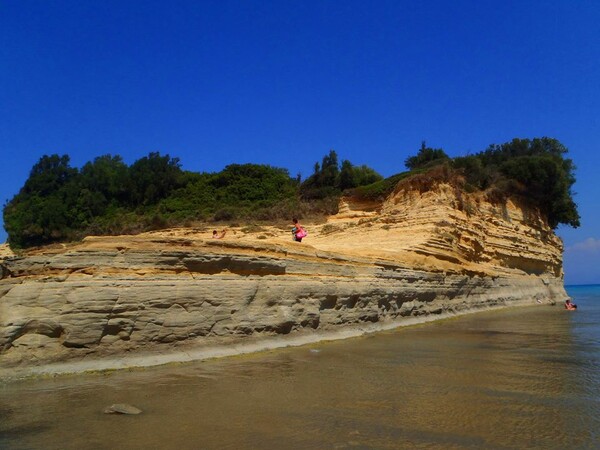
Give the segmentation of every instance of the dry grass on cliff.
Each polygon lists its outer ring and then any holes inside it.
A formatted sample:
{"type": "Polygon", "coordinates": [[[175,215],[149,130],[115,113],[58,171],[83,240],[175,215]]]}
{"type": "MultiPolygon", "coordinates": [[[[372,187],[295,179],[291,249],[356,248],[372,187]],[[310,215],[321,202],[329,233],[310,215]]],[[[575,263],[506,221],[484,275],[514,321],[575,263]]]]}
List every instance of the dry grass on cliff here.
{"type": "Polygon", "coordinates": [[[4,243],[6,244],[0,244],[0,259],[14,256],[14,254],[10,248],[8,244],[4,243]]]}

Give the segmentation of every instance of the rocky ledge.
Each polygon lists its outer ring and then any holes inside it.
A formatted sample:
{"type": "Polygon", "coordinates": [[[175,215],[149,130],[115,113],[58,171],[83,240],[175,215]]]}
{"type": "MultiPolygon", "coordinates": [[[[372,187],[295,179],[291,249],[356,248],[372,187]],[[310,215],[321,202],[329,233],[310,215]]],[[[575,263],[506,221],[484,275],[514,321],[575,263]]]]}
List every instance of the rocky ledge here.
{"type": "Polygon", "coordinates": [[[232,228],[223,240],[210,239],[210,230],[187,228],[166,230],[134,236],[88,237],[80,243],[36,249],[15,257],[5,250],[0,259],[0,370],[33,368],[66,361],[117,361],[114,366],[138,365],[140,355],[162,355],[161,363],[169,360],[168,355],[212,346],[220,347],[276,338],[284,345],[296,336],[314,336],[336,330],[358,329],[368,324],[395,326],[415,317],[434,317],[496,306],[550,303],[566,299],[562,276],[562,244],[535,210],[509,200],[501,205],[489,203],[480,195],[458,194],[454,187],[441,183],[424,193],[405,185],[382,202],[366,204],[343,198],[339,213],[324,224],[308,226],[309,235],[301,244],[290,241],[290,231],[273,227],[232,228]]]}

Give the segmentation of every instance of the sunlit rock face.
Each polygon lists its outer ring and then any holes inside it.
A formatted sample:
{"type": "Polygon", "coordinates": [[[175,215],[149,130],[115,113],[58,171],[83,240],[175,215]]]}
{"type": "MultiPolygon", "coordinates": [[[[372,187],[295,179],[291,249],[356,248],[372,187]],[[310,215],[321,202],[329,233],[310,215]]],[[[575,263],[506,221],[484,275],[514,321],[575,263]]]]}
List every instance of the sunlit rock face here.
{"type": "Polygon", "coordinates": [[[484,195],[466,194],[449,185],[438,183],[425,192],[403,185],[381,202],[360,202],[351,198],[342,198],[339,214],[320,225],[305,224],[309,234],[301,243],[293,242],[287,227],[231,228],[224,239],[210,239],[211,229],[173,229],[133,236],[89,237],[80,243],[36,249],[16,257],[6,250],[0,258],[0,367],[28,366],[83,358],[128,357],[141,354],[173,352],[208,345],[224,345],[272,336],[295,336],[376,323],[400,323],[407,318],[465,311],[493,306],[552,303],[566,299],[562,277],[562,244],[536,210],[510,200],[496,205],[485,200],[484,195]]]}

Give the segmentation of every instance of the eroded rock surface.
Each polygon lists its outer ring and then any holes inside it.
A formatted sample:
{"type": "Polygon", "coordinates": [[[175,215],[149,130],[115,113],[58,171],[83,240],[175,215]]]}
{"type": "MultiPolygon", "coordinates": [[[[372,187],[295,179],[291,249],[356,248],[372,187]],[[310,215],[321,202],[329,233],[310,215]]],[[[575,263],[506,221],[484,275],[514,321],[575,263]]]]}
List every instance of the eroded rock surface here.
{"type": "Polygon", "coordinates": [[[141,352],[167,352],[214,343],[225,345],[258,337],[310,333],[361,324],[400,321],[404,318],[503,305],[550,303],[566,299],[562,277],[562,244],[536,212],[509,201],[498,207],[475,196],[458,198],[454,189],[442,184],[425,193],[401,189],[379,205],[354,203],[345,198],[338,214],[322,225],[307,225],[310,234],[301,245],[290,240],[290,231],[266,226],[253,233],[232,229],[223,240],[210,240],[210,230],[174,229],[134,236],[88,237],[82,243],[35,250],[21,256],[5,255],[0,260],[0,367],[31,366],[72,359],[135,355],[141,352]]]}
{"type": "Polygon", "coordinates": [[[134,415],[142,414],[142,410],[132,405],[126,404],[113,404],[103,410],[105,414],[113,414],[134,415]]]}

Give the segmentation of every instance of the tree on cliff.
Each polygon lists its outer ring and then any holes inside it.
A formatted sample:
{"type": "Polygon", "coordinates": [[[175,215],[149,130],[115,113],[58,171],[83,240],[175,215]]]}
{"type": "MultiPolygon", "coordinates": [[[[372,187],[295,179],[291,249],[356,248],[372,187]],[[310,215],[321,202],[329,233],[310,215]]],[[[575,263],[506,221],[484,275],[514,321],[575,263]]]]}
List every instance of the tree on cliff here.
{"type": "Polygon", "coordinates": [[[382,201],[403,180],[419,174],[427,182],[429,170],[455,175],[455,179],[462,180],[459,186],[468,191],[480,190],[499,201],[505,201],[510,195],[525,198],[546,215],[549,225],[554,228],[560,224],[578,227],[580,220],[572,191],[575,167],[571,159],[565,158],[568,151],[557,139],[545,138],[516,139],[500,145],[492,145],[478,154],[450,159],[443,150],[430,148],[423,142],[417,155],[407,158],[406,164],[411,170],[385,179],[365,165],[355,166],[346,159],[339,164],[337,153],[332,149],[315,167],[314,173],[301,184],[299,178],[291,178],[287,170],[264,165],[248,164],[231,164],[219,173],[197,173],[182,171],[178,158],[152,153],[136,161],[129,168],[119,156],[104,155],[84,165],[81,170],[71,167],[68,155],[44,155],[33,167],[22,189],[4,206],[3,215],[9,243],[14,249],[79,238],[87,234],[133,233],[183,223],[190,220],[272,220],[290,216],[299,211],[315,214],[331,214],[336,212],[339,198],[344,190],[365,199],[382,201]]]}
{"type": "Polygon", "coordinates": [[[86,163],[81,169],[82,187],[101,197],[103,203],[110,201],[121,205],[127,201],[129,194],[128,190],[129,180],[128,168],[119,155],[113,156],[108,154],[96,158],[91,162],[86,163]]]}
{"type": "Polygon", "coordinates": [[[300,188],[301,196],[306,199],[321,199],[329,196],[333,196],[340,193],[337,184],[339,173],[339,169],[337,153],[332,149],[328,154],[323,157],[321,165],[317,162],[314,167],[314,173],[303,182],[300,188]]]}
{"type": "Polygon", "coordinates": [[[382,201],[394,190],[400,181],[422,173],[422,180],[428,180],[427,173],[432,174],[441,163],[445,169],[445,173],[459,175],[458,180],[464,180],[460,185],[466,192],[483,191],[492,201],[504,201],[511,196],[521,197],[540,209],[547,219],[549,225],[554,228],[561,224],[577,227],[581,224],[576,204],[573,199],[572,187],[575,182],[575,166],[572,160],[566,157],[568,149],[556,139],[546,137],[530,139],[516,139],[500,145],[492,144],[485,150],[475,154],[450,159],[442,149],[431,149],[423,142],[417,155],[406,158],[406,165],[410,170],[390,177],[370,185],[353,189],[352,194],[365,200],[382,201]]]}
{"type": "Polygon", "coordinates": [[[348,160],[343,160],[340,167],[336,151],[331,149],[329,154],[323,157],[322,164],[316,163],[314,167],[314,173],[302,183],[300,191],[303,198],[310,199],[323,199],[329,197],[339,197],[344,190],[374,183],[384,178],[374,170],[365,165],[355,166],[348,160]]]}
{"type": "Polygon", "coordinates": [[[537,205],[547,217],[549,225],[554,229],[561,223],[577,228],[580,224],[580,218],[576,204],[573,199],[572,187],[576,180],[574,174],[575,167],[571,159],[563,158],[562,154],[566,153],[566,149],[556,140],[548,147],[541,151],[536,148],[539,143],[534,140],[531,144],[532,154],[520,156],[506,161],[501,164],[500,169],[503,175],[517,182],[511,185],[513,193],[522,195],[534,200],[537,205]]]}
{"type": "Polygon", "coordinates": [[[77,202],[78,218],[80,224],[87,224],[97,217],[105,214],[107,209],[119,207],[127,202],[130,194],[129,190],[130,184],[128,168],[120,156],[112,156],[107,154],[96,158],[82,167],[80,175],[80,193],[77,202]]]}
{"type": "MultiPolygon", "coordinates": [[[[201,174],[183,188],[178,190],[160,202],[158,211],[180,218],[196,218],[200,219],[229,220],[242,217],[260,217],[269,218],[273,215],[279,215],[278,211],[287,209],[281,204],[297,197],[298,181],[290,177],[287,170],[264,165],[252,164],[230,164],[223,171],[211,174],[201,174]]],[[[290,217],[291,211],[285,213],[290,217]]]]}
{"type": "Polygon", "coordinates": [[[10,245],[16,247],[39,245],[62,239],[68,236],[76,214],[75,205],[79,192],[76,183],[79,172],[68,164],[70,159],[67,155],[43,155],[33,167],[23,187],[15,197],[5,205],[3,214],[10,245]]]}
{"type": "Polygon", "coordinates": [[[426,146],[426,142],[422,141],[420,150],[417,155],[409,157],[405,161],[405,166],[410,170],[421,168],[428,166],[432,162],[440,163],[449,160],[448,155],[441,149],[437,149],[431,148],[426,146]]]}
{"type": "Polygon", "coordinates": [[[151,152],[148,156],[137,160],[129,169],[130,191],[129,198],[131,205],[151,205],[166,197],[175,190],[183,186],[183,175],[178,158],[172,158],[168,155],[161,156],[159,152],[151,152]]]}
{"type": "Polygon", "coordinates": [[[504,197],[514,195],[526,198],[537,206],[547,218],[549,225],[554,229],[561,223],[577,228],[580,224],[580,217],[573,199],[572,187],[575,182],[575,166],[572,160],[564,156],[568,153],[567,148],[556,139],[545,137],[531,139],[516,139],[500,145],[491,145],[484,151],[470,156],[453,159],[453,167],[463,173],[468,184],[473,189],[484,189],[493,188],[504,197]]]}
{"type": "Polygon", "coordinates": [[[343,191],[348,189],[372,184],[383,179],[384,178],[374,170],[366,165],[356,166],[352,165],[350,161],[344,159],[341,166],[338,182],[339,189],[343,191]]]}

